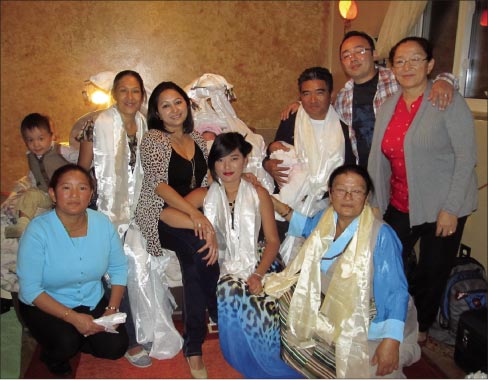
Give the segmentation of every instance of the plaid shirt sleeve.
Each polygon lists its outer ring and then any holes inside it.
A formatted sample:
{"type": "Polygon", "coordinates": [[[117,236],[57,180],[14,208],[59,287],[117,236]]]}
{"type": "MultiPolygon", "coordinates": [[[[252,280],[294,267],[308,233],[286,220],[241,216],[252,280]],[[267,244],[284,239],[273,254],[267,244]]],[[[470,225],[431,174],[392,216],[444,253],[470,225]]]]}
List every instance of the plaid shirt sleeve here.
{"type": "Polygon", "coordinates": [[[341,120],[348,126],[349,136],[351,143],[353,153],[356,158],[356,163],[358,163],[358,158],[357,143],[354,131],[352,127],[352,119],[353,99],[353,95],[354,83],[352,79],[346,83],[344,88],[340,90],[338,94],[336,99],[334,108],[335,108],[341,120]]]}
{"type": "Polygon", "coordinates": [[[435,78],[434,83],[440,80],[443,80],[447,82],[453,86],[454,90],[459,90],[459,82],[457,78],[457,77],[450,73],[441,73],[435,78]]]}
{"type": "Polygon", "coordinates": [[[399,90],[399,86],[393,73],[390,69],[378,67],[379,71],[379,76],[378,80],[377,91],[374,100],[374,110],[376,115],[379,108],[386,100],[389,97],[394,94],[399,90]]]}

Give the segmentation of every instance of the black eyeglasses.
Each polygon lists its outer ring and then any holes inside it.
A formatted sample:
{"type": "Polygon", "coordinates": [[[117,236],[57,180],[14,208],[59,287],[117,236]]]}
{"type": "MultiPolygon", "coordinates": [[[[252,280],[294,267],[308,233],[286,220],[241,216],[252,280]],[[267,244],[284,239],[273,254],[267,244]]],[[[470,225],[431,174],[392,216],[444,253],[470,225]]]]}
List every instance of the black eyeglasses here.
{"type": "Polygon", "coordinates": [[[341,56],[341,60],[344,61],[351,59],[353,55],[357,55],[364,56],[366,52],[366,51],[370,51],[373,49],[369,48],[362,47],[358,47],[351,50],[349,50],[342,52],[341,56]]]}

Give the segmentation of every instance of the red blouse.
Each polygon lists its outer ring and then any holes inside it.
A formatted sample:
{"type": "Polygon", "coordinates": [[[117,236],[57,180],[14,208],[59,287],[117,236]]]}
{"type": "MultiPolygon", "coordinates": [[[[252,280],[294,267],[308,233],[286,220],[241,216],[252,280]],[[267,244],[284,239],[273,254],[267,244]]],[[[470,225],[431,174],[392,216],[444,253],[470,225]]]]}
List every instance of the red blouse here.
{"type": "Polygon", "coordinates": [[[392,173],[390,180],[391,191],[390,198],[390,202],[393,207],[402,212],[409,213],[408,192],[408,186],[404,152],[404,142],[405,136],[419,108],[423,98],[423,93],[418,99],[413,102],[409,111],[407,105],[402,97],[399,99],[392,117],[384,134],[381,147],[383,154],[387,157],[390,162],[392,173]]]}

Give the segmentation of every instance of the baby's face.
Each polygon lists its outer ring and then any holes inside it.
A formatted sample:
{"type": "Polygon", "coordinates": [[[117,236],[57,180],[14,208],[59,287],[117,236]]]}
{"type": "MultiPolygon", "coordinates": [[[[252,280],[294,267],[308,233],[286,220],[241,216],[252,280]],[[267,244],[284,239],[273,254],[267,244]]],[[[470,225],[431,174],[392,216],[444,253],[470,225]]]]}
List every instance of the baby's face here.
{"type": "Polygon", "coordinates": [[[26,145],[30,152],[38,156],[42,156],[48,152],[51,146],[53,139],[53,135],[49,131],[44,128],[35,127],[33,129],[25,131],[23,138],[26,145]]]}
{"type": "Polygon", "coordinates": [[[211,141],[215,140],[216,136],[216,134],[215,133],[208,131],[206,131],[202,133],[202,137],[203,137],[205,141],[211,141]]]}

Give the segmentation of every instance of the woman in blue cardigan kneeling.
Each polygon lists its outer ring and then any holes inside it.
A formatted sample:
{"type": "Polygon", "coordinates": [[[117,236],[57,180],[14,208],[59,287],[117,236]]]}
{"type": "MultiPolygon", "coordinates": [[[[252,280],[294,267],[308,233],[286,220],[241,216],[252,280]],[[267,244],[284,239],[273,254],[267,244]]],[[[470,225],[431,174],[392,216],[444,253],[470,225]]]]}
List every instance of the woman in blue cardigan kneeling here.
{"type": "Polygon", "coordinates": [[[105,359],[117,359],[123,356],[127,348],[128,338],[124,325],[117,326],[118,334],[105,332],[104,327],[92,322],[96,318],[117,313],[127,280],[127,262],[118,235],[110,221],[105,215],[87,208],[93,192],[94,185],[88,173],[80,166],[69,164],[56,170],[51,180],[48,192],[55,205],[54,209],[33,219],[29,224],[20,241],[17,265],[19,284],[20,314],[31,333],[41,347],[41,359],[54,374],[70,374],[69,360],[81,350],[105,359]],[[106,272],[111,278],[111,294],[108,301],[103,297],[104,291],[101,280],[106,272]]]}

